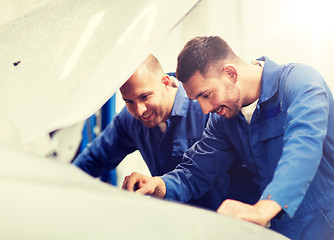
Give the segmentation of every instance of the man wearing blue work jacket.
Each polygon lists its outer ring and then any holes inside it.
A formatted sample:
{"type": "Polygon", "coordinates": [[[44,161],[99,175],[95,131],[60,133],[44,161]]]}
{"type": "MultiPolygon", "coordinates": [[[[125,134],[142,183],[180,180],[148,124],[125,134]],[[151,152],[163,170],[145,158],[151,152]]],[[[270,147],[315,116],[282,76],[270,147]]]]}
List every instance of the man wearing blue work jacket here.
{"type": "Polygon", "coordinates": [[[221,214],[232,216],[264,226],[270,223],[271,228],[292,239],[334,239],[334,103],[332,93],[319,73],[307,65],[291,63],[284,65],[278,65],[266,57],[259,58],[257,64],[251,64],[244,61],[237,56],[221,37],[197,37],[189,41],[178,56],[177,77],[182,82],[187,94],[190,99],[198,100],[204,113],[213,113],[209,121],[202,138],[185,153],[183,161],[176,169],[160,177],[147,177],[136,172],[124,179],[123,188],[130,190],[131,186],[137,182],[140,188],[137,192],[186,202],[191,194],[199,197],[208,189],[216,174],[225,173],[233,163],[238,162],[258,177],[261,189],[257,202],[253,205],[230,199],[223,201],[217,212],[221,214]]]}
{"type": "MultiPolygon", "coordinates": [[[[113,169],[123,160],[125,156],[135,151],[139,150],[150,171],[153,176],[162,175],[172,170],[181,162],[183,153],[189,148],[201,137],[209,116],[202,113],[199,102],[188,99],[182,85],[175,78],[165,74],[159,62],[154,56],[150,55],[146,60],[120,89],[121,93],[126,105],[107,127],[74,161],[75,165],[94,177],[99,177],[105,169],[113,169]]],[[[227,198],[227,192],[237,199],[242,199],[251,203],[257,200],[248,197],[247,191],[260,191],[256,185],[246,187],[243,197],[239,193],[232,194],[237,185],[243,185],[243,177],[238,178],[236,174],[247,175],[248,170],[241,166],[232,169],[229,174],[238,180],[233,184],[229,184],[230,179],[227,175],[221,174],[211,183],[217,187],[209,189],[200,199],[191,197],[184,202],[216,211],[223,199],[227,198]]]]}

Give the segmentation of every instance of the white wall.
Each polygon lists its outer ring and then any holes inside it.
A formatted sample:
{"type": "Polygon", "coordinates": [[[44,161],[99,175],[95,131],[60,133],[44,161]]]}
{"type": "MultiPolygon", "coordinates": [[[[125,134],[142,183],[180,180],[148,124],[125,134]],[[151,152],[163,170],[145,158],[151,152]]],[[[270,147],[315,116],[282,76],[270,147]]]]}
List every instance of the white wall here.
{"type": "MultiPolygon", "coordinates": [[[[161,62],[166,72],[172,71],[176,71],[176,59],[178,54],[186,42],[195,36],[210,35],[218,35],[223,37],[234,49],[238,50],[242,44],[242,38],[240,38],[241,33],[240,11],[240,1],[236,0],[232,1],[226,0],[202,0],[184,19],[164,40],[157,49],[154,49],[153,54],[157,56],[161,62]]],[[[167,17],[173,17],[173,13],[166,13],[167,17]]]]}
{"type": "Polygon", "coordinates": [[[246,57],[250,57],[256,55],[266,55],[280,63],[284,63],[293,61],[307,63],[319,70],[325,78],[333,90],[334,88],[334,70],[331,64],[333,58],[334,50],[333,42],[334,38],[334,16],[332,10],[332,1],[326,0],[313,1],[307,0],[294,0],[274,1],[264,1],[266,0],[249,1],[243,0],[242,14],[244,18],[242,30],[245,34],[244,48],[246,57]],[[260,11],[261,6],[265,6],[268,11],[260,11]],[[252,20],[258,24],[248,24],[252,20]],[[249,11],[250,8],[255,10],[249,11]]]}
{"type": "Polygon", "coordinates": [[[283,0],[279,1],[269,0],[237,0],[233,1],[223,0],[202,0],[198,5],[184,20],[161,44],[159,48],[154,51],[167,71],[175,71],[177,54],[182,48],[185,43],[193,37],[203,35],[218,35],[225,39],[232,47],[236,53],[246,60],[250,61],[258,57],[265,55],[278,63],[299,62],[307,63],[319,70],[325,78],[330,86],[334,89],[334,69],[331,65],[334,52],[334,15],[332,9],[332,1],[328,0],[310,1],[312,0],[283,0]]]}

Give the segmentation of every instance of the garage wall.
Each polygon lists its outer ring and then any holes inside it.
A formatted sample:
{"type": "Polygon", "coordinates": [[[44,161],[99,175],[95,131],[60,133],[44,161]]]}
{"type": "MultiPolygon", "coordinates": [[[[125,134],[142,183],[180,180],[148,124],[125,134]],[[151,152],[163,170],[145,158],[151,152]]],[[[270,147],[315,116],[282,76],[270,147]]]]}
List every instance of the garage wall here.
{"type": "Polygon", "coordinates": [[[218,35],[222,37],[230,44],[237,54],[246,60],[250,61],[258,57],[265,55],[278,63],[297,62],[301,62],[309,64],[319,70],[328,82],[332,89],[334,89],[334,70],[331,66],[334,50],[334,15],[332,12],[332,1],[328,0],[310,1],[312,0],[284,0],[280,1],[266,0],[239,0],[233,1],[223,0],[202,0],[198,5],[172,33],[162,42],[160,47],[154,51],[168,71],[174,71],[176,66],[175,60],[177,55],[187,41],[193,37],[203,35],[218,35]]]}

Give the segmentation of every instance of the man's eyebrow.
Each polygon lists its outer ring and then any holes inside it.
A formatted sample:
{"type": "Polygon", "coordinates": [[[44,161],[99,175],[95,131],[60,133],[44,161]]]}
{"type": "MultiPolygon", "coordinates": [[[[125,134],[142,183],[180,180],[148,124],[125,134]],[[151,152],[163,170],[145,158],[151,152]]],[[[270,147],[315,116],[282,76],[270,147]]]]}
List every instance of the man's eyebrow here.
{"type": "Polygon", "coordinates": [[[147,95],[151,95],[152,93],[152,91],[147,91],[149,92],[145,92],[139,95],[139,97],[141,97],[147,95]]]}
{"type": "Polygon", "coordinates": [[[201,92],[200,93],[196,95],[194,99],[196,100],[197,99],[205,93],[205,91],[201,92]]]}

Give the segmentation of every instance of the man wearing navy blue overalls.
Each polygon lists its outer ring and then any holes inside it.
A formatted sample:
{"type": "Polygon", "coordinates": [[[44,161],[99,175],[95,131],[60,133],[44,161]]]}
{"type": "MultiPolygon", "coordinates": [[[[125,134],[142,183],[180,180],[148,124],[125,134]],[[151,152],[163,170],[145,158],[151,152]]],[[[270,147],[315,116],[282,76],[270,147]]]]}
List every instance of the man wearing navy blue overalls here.
{"type": "Polygon", "coordinates": [[[319,73],[307,65],[291,63],[284,65],[278,65],[266,57],[258,58],[259,64],[251,64],[240,59],[232,50],[224,40],[219,37],[196,37],[187,43],[178,57],[177,77],[182,82],[189,98],[199,102],[204,113],[213,113],[209,121],[202,138],[185,153],[183,161],[176,169],[160,177],[151,178],[135,173],[124,180],[123,187],[128,190],[135,182],[145,182],[137,192],[153,194],[159,197],[183,201],[187,201],[190,195],[201,196],[220,172],[226,173],[231,165],[236,162],[244,166],[257,177],[261,192],[257,197],[258,201],[253,205],[231,199],[225,200],[218,209],[218,213],[232,216],[264,226],[270,223],[272,229],[279,232],[292,239],[334,239],[334,103],[332,94],[326,83],[319,73]]]}

